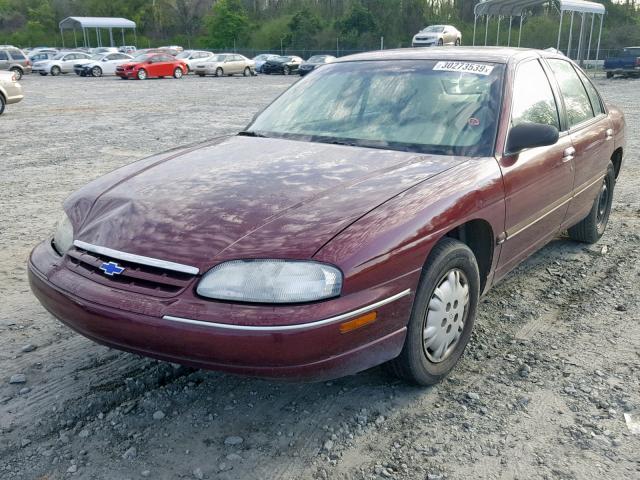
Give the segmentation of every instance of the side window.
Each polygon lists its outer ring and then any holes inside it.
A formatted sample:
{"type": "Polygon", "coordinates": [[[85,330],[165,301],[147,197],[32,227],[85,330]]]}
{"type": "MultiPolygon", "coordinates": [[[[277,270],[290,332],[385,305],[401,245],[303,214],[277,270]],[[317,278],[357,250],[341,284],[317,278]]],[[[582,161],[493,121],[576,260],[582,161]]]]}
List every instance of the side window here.
{"type": "Polygon", "coordinates": [[[552,69],[560,87],[564,100],[569,126],[572,127],[594,117],[594,114],[589,97],[581,81],[576,72],[570,63],[566,61],[557,59],[549,59],[548,62],[552,69]]]}
{"type": "Polygon", "coordinates": [[[520,65],[517,70],[514,85],[511,122],[512,126],[524,123],[536,123],[554,126],[560,130],[560,126],[557,105],[547,76],[538,60],[533,60],[520,65]]]}
{"type": "Polygon", "coordinates": [[[8,56],[6,52],[2,51],[0,51],[0,60],[8,60],[8,56]]]}
{"type": "Polygon", "coordinates": [[[578,71],[578,74],[586,90],[589,97],[594,114],[597,116],[604,113],[604,111],[600,97],[597,91],[591,82],[582,71],[578,71]]]}

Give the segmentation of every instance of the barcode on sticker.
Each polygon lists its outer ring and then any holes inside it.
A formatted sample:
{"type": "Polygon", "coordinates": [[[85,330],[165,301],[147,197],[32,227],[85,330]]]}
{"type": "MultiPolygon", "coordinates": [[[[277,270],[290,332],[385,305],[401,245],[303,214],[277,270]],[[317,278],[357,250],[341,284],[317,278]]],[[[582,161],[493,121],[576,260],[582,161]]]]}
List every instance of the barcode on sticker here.
{"type": "Polygon", "coordinates": [[[464,62],[442,61],[438,61],[432,70],[455,72],[472,73],[482,75],[490,75],[494,68],[494,66],[484,64],[464,62]]]}

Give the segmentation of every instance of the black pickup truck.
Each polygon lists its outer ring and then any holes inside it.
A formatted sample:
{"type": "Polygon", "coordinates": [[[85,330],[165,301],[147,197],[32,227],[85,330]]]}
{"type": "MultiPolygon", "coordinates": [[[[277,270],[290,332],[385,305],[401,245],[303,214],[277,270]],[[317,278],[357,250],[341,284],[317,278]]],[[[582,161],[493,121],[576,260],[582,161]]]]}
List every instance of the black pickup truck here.
{"type": "Polygon", "coordinates": [[[605,59],[604,64],[604,70],[606,73],[607,78],[611,78],[616,74],[633,77],[640,77],[640,46],[638,47],[624,47],[622,56],[609,58],[605,59]]]}

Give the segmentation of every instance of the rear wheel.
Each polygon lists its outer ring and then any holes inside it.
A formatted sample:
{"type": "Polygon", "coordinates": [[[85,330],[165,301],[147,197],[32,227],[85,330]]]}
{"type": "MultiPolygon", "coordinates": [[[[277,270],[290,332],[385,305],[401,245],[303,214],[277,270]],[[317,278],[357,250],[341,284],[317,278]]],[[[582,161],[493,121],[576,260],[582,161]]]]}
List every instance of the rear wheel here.
{"type": "Polygon", "coordinates": [[[251,76],[251,69],[249,67],[245,67],[244,72],[243,70],[243,74],[246,78],[247,77],[251,76]]]}
{"type": "Polygon", "coordinates": [[[222,77],[224,74],[224,72],[222,68],[220,67],[218,67],[215,72],[215,76],[218,77],[222,77]]]}
{"type": "Polygon", "coordinates": [[[470,338],[475,318],[480,289],[479,271],[475,256],[468,246],[457,240],[450,238],[443,238],[433,249],[426,263],[417,289],[413,307],[408,325],[404,347],[400,355],[389,363],[389,367],[393,373],[402,378],[421,385],[430,385],[441,381],[457,364],[470,338]]]}
{"type": "Polygon", "coordinates": [[[605,176],[602,182],[597,196],[587,217],[577,224],[567,230],[571,239],[582,242],[589,243],[595,243],[601,238],[605,231],[610,214],[615,183],[615,171],[612,163],[610,162],[605,176]]]}
{"type": "Polygon", "coordinates": [[[285,66],[283,71],[284,75],[290,75],[291,71],[289,67],[287,66],[285,66]]]}
{"type": "Polygon", "coordinates": [[[204,77],[206,75],[204,74],[200,74],[199,72],[198,76],[200,77],[204,77]]]}
{"type": "Polygon", "coordinates": [[[53,66],[50,72],[52,76],[57,76],[61,74],[61,70],[60,67],[56,66],[53,66]]]}
{"type": "Polygon", "coordinates": [[[613,78],[614,74],[613,72],[606,72],[606,78],[609,79],[613,78]]]}
{"type": "Polygon", "coordinates": [[[146,70],[142,69],[139,69],[137,73],[137,78],[140,80],[144,80],[147,78],[147,74],[146,70]]]}
{"type": "Polygon", "coordinates": [[[173,74],[174,78],[178,79],[182,78],[183,74],[183,70],[179,67],[175,68],[175,69],[173,74]]]}
{"type": "Polygon", "coordinates": [[[45,72],[40,72],[41,77],[42,76],[46,76],[48,74],[45,72]]]}
{"type": "Polygon", "coordinates": [[[93,77],[101,77],[103,74],[102,69],[98,66],[96,66],[92,68],[91,73],[93,77]]]}
{"type": "Polygon", "coordinates": [[[460,46],[461,44],[461,40],[459,37],[457,40],[456,38],[455,45],[456,46],[460,46]]]}
{"type": "Polygon", "coordinates": [[[2,94],[0,94],[0,115],[2,115],[5,109],[6,104],[6,100],[2,94]]]}
{"type": "Polygon", "coordinates": [[[439,39],[438,42],[438,46],[443,46],[444,44],[443,39],[439,39]]]}
{"type": "Polygon", "coordinates": [[[19,68],[13,68],[9,70],[14,73],[16,80],[18,81],[22,78],[23,74],[22,70],[19,68]]]}

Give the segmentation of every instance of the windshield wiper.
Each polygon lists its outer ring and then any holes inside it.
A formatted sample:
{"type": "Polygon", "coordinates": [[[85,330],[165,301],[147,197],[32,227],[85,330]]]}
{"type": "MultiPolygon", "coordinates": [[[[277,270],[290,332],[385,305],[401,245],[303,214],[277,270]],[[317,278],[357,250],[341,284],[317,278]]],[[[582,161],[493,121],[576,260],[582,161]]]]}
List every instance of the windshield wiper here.
{"type": "Polygon", "coordinates": [[[266,135],[259,133],[255,131],[246,131],[246,130],[238,133],[238,135],[242,136],[257,137],[264,138],[268,138],[266,135]]]}

